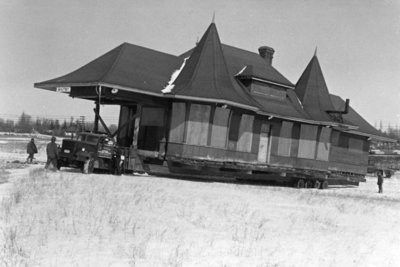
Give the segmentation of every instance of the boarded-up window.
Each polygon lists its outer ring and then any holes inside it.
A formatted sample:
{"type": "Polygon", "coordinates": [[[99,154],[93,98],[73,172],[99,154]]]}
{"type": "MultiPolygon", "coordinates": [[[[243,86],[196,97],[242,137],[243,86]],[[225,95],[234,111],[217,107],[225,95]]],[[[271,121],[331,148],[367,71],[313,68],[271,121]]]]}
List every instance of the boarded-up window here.
{"type": "Polygon", "coordinates": [[[364,139],[363,140],[363,150],[364,152],[368,152],[370,148],[370,143],[366,138],[364,139]]]}
{"type": "Polygon", "coordinates": [[[183,143],[184,141],[185,122],[186,108],[186,104],[184,103],[173,103],[172,108],[171,127],[169,136],[169,140],[170,142],[174,142],[183,143]]]}
{"type": "Polygon", "coordinates": [[[281,156],[290,156],[291,145],[292,141],[292,133],[293,123],[291,122],[284,121],[283,120],[282,125],[280,132],[278,147],[278,155],[281,156]]]}
{"type": "Polygon", "coordinates": [[[227,134],[227,128],[229,119],[229,115],[230,111],[231,110],[218,107],[215,110],[212,128],[211,139],[211,146],[215,147],[224,148],[225,148],[226,144],[227,134]]]}
{"type": "Polygon", "coordinates": [[[286,91],[283,89],[274,88],[270,86],[263,84],[258,84],[253,82],[251,89],[251,93],[257,96],[257,97],[261,96],[270,98],[278,100],[285,100],[286,96],[286,91]]]}
{"type": "Polygon", "coordinates": [[[292,131],[292,136],[291,153],[291,157],[297,157],[298,153],[299,144],[300,134],[300,124],[298,123],[294,123],[292,131]]]}
{"type": "Polygon", "coordinates": [[[302,124],[301,126],[300,135],[299,146],[298,157],[301,158],[314,159],[315,157],[316,142],[318,130],[317,126],[302,124]]]}
{"type": "Polygon", "coordinates": [[[270,154],[273,155],[277,155],[278,151],[279,137],[280,133],[280,129],[282,125],[281,123],[275,122],[270,122],[270,154]]]}
{"type": "Polygon", "coordinates": [[[317,151],[317,158],[318,160],[327,161],[329,160],[329,154],[331,145],[330,141],[331,133],[332,132],[331,128],[323,127],[322,127],[319,138],[318,146],[317,151]]]}
{"type": "Polygon", "coordinates": [[[259,147],[258,151],[258,155],[257,160],[260,162],[265,163],[269,161],[269,154],[270,148],[269,150],[270,144],[270,125],[264,122],[261,123],[260,136],[259,147]]]}
{"type": "Polygon", "coordinates": [[[142,110],[141,120],[140,122],[141,126],[164,126],[164,110],[163,108],[151,107],[143,107],[142,110]]]}
{"type": "Polygon", "coordinates": [[[239,136],[237,144],[237,151],[247,152],[251,152],[252,143],[253,135],[253,127],[254,117],[253,115],[243,114],[242,117],[240,124],[239,131],[239,136]]]}
{"type": "Polygon", "coordinates": [[[349,136],[344,133],[340,133],[339,138],[339,142],[338,146],[344,148],[349,148],[349,136]]]}
{"type": "Polygon", "coordinates": [[[208,133],[209,125],[209,121],[211,109],[211,106],[207,105],[191,104],[188,123],[187,128],[186,143],[193,145],[206,146],[207,144],[208,133]]]}
{"type": "Polygon", "coordinates": [[[253,127],[253,139],[252,144],[251,153],[257,154],[259,149],[260,137],[261,125],[261,121],[260,119],[256,117],[254,120],[253,127]]]}
{"type": "Polygon", "coordinates": [[[349,138],[348,141],[349,145],[349,149],[350,151],[356,153],[360,153],[360,155],[363,151],[363,140],[361,139],[353,138],[349,138]]]}
{"type": "Polygon", "coordinates": [[[340,132],[333,130],[331,134],[332,138],[331,136],[331,142],[332,146],[337,146],[335,147],[339,146],[339,142],[340,132]]]}
{"type": "Polygon", "coordinates": [[[232,114],[230,121],[229,130],[229,140],[232,141],[238,141],[239,135],[239,130],[241,118],[241,114],[239,112],[233,111],[232,114]]]}

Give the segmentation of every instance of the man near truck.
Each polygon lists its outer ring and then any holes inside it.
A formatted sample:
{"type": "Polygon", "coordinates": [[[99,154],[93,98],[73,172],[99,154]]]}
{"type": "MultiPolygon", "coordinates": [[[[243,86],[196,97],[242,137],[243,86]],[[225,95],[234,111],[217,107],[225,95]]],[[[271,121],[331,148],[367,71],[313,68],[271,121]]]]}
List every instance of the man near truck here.
{"type": "Polygon", "coordinates": [[[38,152],[37,148],[34,142],[34,138],[33,137],[29,143],[28,142],[27,149],[28,157],[26,161],[28,163],[32,163],[34,156],[34,154],[38,152]]]}
{"type": "Polygon", "coordinates": [[[53,136],[51,139],[51,142],[47,144],[46,150],[47,156],[47,161],[45,167],[47,170],[51,162],[52,166],[53,164],[53,168],[57,169],[58,167],[58,156],[59,158],[58,152],[58,148],[56,142],[55,144],[56,139],[57,138],[53,136]]]}
{"type": "Polygon", "coordinates": [[[383,187],[382,189],[383,181],[383,170],[378,170],[377,173],[377,184],[379,189],[378,193],[383,193],[383,187]]]}

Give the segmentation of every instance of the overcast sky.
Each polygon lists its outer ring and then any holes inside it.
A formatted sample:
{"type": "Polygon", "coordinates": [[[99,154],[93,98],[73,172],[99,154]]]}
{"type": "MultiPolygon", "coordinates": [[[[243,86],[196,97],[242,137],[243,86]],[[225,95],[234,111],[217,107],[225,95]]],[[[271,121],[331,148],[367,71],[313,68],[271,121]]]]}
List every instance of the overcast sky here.
{"type": "MultiPolygon", "coordinates": [[[[400,124],[400,1],[345,0],[275,1],[257,0],[235,1],[197,0],[193,1],[175,0],[158,1],[144,0],[83,1],[79,0],[0,1],[0,68],[0,117],[19,115],[24,111],[30,115],[65,118],[84,115],[93,117],[93,102],[69,98],[67,95],[34,88],[33,83],[50,79],[69,73],[124,42],[132,43],[175,55],[181,54],[194,46],[197,39],[201,37],[211,22],[214,11],[218,32],[223,43],[256,52],[259,46],[268,45],[275,49],[273,65],[293,83],[297,82],[317,47],[319,60],[330,92],[350,99],[350,105],[372,124],[400,124]]],[[[118,117],[116,109],[103,109],[103,117],[118,117]]]]}

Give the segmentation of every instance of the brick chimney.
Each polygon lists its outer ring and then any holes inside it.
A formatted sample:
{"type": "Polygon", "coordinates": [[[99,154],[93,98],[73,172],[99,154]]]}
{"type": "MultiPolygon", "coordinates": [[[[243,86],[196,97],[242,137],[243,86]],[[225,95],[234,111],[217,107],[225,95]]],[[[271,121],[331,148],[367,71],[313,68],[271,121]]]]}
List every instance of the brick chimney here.
{"type": "Polygon", "coordinates": [[[274,52],[275,52],[273,48],[266,46],[262,46],[258,48],[259,54],[265,61],[266,61],[268,65],[272,65],[272,61],[274,52]]]}

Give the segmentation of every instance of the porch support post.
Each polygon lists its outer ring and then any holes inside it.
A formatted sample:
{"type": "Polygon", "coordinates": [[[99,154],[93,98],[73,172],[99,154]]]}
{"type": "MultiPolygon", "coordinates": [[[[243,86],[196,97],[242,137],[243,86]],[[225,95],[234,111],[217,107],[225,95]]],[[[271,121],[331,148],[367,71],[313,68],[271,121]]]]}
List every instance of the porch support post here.
{"type": "Polygon", "coordinates": [[[131,147],[129,150],[129,156],[128,169],[141,172],[144,171],[142,159],[139,157],[138,152],[138,141],[139,127],[142,109],[142,104],[138,103],[135,115],[134,124],[134,133],[131,147]]]}
{"type": "Polygon", "coordinates": [[[94,110],[95,112],[95,116],[93,132],[98,132],[99,128],[98,125],[99,127],[99,119],[100,109],[100,105],[98,101],[96,101],[95,104],[96,105],[94,110]]]}
{"type": "Polygon", "coordinates": [[[141,115],[142,109],[142,104],[138,103],[137,106],[136,115],[135,113],[136,117],[134,121],[134,131],[132,145],[133,148],[137,149],[138,141],[139,126],[140,122],[141,115]]]}

